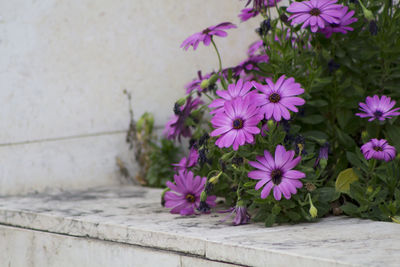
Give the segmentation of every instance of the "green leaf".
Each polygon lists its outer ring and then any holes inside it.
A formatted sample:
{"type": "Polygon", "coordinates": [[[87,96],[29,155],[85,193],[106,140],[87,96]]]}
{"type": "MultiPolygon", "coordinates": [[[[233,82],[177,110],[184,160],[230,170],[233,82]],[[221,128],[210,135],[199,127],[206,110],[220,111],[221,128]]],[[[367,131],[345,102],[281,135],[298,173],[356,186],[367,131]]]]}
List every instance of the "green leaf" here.
{"type": "Polygon", "coordinates": [[[354,172],[353,168],[349,168],[345,170],[344,170],[341,172],[339,174],[335,184],[336,191],[344,193],[349,193],[350,189],[350,184],[353,182],[357,181],[358,179],[357,175],[354,172]]]}
{"type": "Polygon", "coordinates": [[[304,123],[309,124],[318,124],[324,121],[325,121],[324,117],[320,115],[309,115],[307,116],[298,118],[304,123]]]}
{"type": "Polygon", "coordinates": [[[353,204],[348,202],[348,203],[344,204],[346,205],[341,206],[341,208],[343,211],[345,213],[349,215],[353,215],[353,216],[357,214],[358,214],[358,208],[357,206],[353,204]]]}
{"type": "Polygon", "coordinates": [[[276,216],[272,214],[268,216],[265,221],[265,225],[266,227],[270,227],[275,223],[276,217],[276,216]]]}
{"type": "Polygon", "coordinates": [[[320,99],[319,100],[315,100],[307,101],[307,104],[311,106],[318,107],[323,107],[328,105],[328,102],[324,100],[320,99]]]}

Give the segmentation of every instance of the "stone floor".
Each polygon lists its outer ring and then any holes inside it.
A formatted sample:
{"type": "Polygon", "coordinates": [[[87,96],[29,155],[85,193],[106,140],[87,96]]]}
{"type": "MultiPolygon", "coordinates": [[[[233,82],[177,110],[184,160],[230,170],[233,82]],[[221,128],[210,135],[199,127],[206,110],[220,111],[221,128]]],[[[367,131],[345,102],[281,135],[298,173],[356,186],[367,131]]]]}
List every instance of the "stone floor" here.
{"type": "Polygon", "coordinates": [[[151,266],[158,262],[162,266],[229,266],[233,265],[256,266],[400,266],[400,225],[392,223],[378,222],[340,217],[326,218],[317,223],[279,226],[267,228],[260,224],[252,224],[240,226],[232,226],[229,221],[221,223],[224,214],[213,213],[209,215],[183,217],[171,214],[160,206],[160,190],[128,186],[123,187],[104,187],[83,191],[46,193],[19,197],[0,197],[0,250],[8,253],[1,253],[0,262],[8,262],[10,266],[24,266],[29,262],[30,266],[77,266],[73,259],[77,260],[78,266],[90,266],[96,258],[96,266],[108,266],[108,261],[116,266],[142,266],[146,265],[151,266]],[[26,255],[26,262],[21,262],[21,255],[26,255]],[[116,255],[120,264],[115,265],[116,255]],[[46,254],[53,257],[50,262],[46,254]]]}

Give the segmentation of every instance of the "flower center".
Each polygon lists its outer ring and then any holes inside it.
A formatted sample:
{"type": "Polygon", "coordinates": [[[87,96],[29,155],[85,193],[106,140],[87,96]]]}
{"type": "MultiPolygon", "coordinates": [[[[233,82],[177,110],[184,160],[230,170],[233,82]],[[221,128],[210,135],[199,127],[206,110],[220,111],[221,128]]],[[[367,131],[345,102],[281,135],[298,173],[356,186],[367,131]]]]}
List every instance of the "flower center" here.
{"type": "Polygon", "coordinates": [[[279,185],[281,183],[282,179],[282,171],[278,169],[276,169],[272,171],[271,174],[272,181],[275,185],[279,185]]]}
{"type": "Polygon", "coordinates": [[[268,98],[270,102],[275,103],[279,102],[281,98],[279,94],[277,93],[273,93],[268,97],[270,98],[268,98]]]}
{"type": "Polygon", "coordinates": [[[195,196],[194,195],[189,193],[190,194],[187,194],[185,198],[186,198],[188,202],[193,203],[195,202],[195,196]]]}
{"type": "Polygon", "coordinates": [[[378,120],[381,116],[382,118],[383,113],[384,112],[382,112],[378,110],[374,112],[374,115],[378,120]]]}
{"type": "Polygon", "coordinates": [[[320,9],[316,8],[312,8],[314,9],[311,9],[309,13],[313,16],[319,16],[321,13],[320,9]]]}
{"type": "Polygon", "coordinates": [[[204,34],[208,34],[211,30],[207,28],[205,30],[204,29],[202,33],[204,34]]]}
{"type": "Polygon", "coordinates": [[[233,128],[236,129],[242,129],[243,127],[243,120],[239,118],[238,118],[234,120],[233,123],[233,128]]]}
{"type": "Polygon", "coordinates": [[[376,151],[383,151],[382,147],[378,146],[374,146],[373,149],[376,151]]]}

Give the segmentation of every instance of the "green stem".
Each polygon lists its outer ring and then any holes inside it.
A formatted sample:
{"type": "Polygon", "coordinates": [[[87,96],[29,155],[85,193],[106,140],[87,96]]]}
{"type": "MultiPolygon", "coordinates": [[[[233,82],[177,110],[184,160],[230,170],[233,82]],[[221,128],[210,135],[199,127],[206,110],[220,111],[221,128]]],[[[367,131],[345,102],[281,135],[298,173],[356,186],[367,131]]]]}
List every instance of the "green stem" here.
{"type": "Polygon", "coordinates": [[[214,47],[218,57],[219,63],[219,72],[222,73],[222,63],[220,54],[218,49],[213,39],[211,37],[211,42],[213,46],[214,47]]]}

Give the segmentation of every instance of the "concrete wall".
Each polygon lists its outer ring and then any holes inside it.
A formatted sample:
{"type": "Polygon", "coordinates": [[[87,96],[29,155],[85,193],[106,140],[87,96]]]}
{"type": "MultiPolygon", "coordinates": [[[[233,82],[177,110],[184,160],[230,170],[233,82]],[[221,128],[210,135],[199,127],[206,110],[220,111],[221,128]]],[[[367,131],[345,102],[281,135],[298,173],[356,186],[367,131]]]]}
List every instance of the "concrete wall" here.
{"type": "Polygon", "coordinates": [[[157,125],[163,125],[172,112],[172,103],[184,93],[183,85],[196,76],[197,70],[201,69],[205,72],[217,68],[217,59],[212,48],[201,47],[196,51],[185,52],[178,47],[188,35],[223,21],[230,21],[239,25],[239,29],[229,31],[229,37],[215,40],[221,48],[224,66],[234,65],[244,59],[248,44],[257,39],[254,29],[262,18],[257,18],[245,23],[240,23],[237,15],[246,1],[227,0],[54,0],[15,0],[0,2],[0,194],[18,194],[33,191],[41,191],[47,188],[75,188],[118,183],[118,172],[114,161],[117,155],[128,161],[129,152],[124,140],[129,118],[127,100],[122,92],[124,88],[132,93],[136,118],[145,110],[155,113],[157,125]]]}

